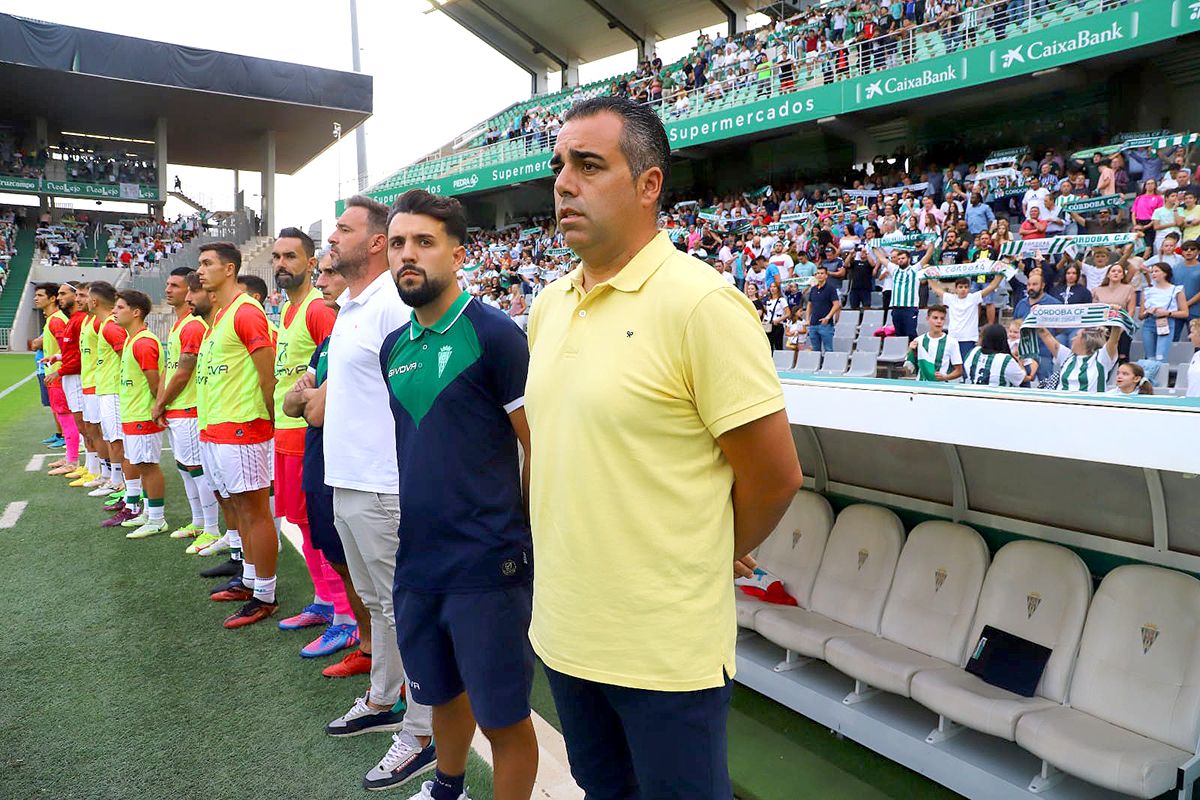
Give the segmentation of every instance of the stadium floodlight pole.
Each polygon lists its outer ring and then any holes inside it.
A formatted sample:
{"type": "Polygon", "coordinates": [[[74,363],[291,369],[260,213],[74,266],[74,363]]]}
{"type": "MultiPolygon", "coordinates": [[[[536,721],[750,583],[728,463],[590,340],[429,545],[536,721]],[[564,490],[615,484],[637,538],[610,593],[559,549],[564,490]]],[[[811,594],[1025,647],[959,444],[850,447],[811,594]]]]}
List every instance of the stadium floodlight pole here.
{"type": "MultiPolygon", "coordinates": [[[[358,177],[357,186],[359,191],[365,190],[367,185],[367,168],[365,134],[365,123],[360,123],[355,132],[356,144],[358,177]]],[[[360,48],[359,43],[356,0],[350,0],[350,11],[352,58],[352,66],[355,73],[361,73],[360,48]]]]}
{"type": "Polygon", "coordinates": [[[335,139],[335,151],[337,158],[337,195],[340,199],[343,190],[341,184],[341,160],[340,141],[342,129],[339,122],[333,122],[332,134],[335,139]]]}

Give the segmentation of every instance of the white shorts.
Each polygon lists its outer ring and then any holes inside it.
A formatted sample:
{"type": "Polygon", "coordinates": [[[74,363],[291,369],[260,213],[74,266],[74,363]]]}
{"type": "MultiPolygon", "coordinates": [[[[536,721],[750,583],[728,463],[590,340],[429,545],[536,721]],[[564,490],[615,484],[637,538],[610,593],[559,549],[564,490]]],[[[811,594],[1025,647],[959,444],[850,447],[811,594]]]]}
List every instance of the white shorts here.
{"type": "Polygon", "coordinates": [[[100,406],[100,419],[102,438],[109,443],[124,440],[120,417],[119,395],[115,394],[98,395],[100,406]]]}
{"type": "Polygon", "coordinates": [[[196,417],[167,418],[170,445],[176,462],[190,467],[201,465],[201,461],[198,420],[196,417]]]}
{"type": "Polygon", "coordinates": [[[83,394],[83,418],[85,422],[95,424],[101,424],[102,418],[100,395],[93,394],[83,394]]]}
{"type": "Polygon", "coordinates": [[[125,459],[132,464],[158,464],[160,459],[162,446],[162,432],[146,434],[125,434],[123,439],[125,459]]]}
{"type": "Polygon", "coordinates": [[[83,412],[84,405],[81,376],[77,374],[72,375],[63,375],[61,381],[63,391],[66,398],[69,410],[73,413],[83,412]]]}
{"type": "Polygon", "coordinates": [[[205,442],[200,443],[202,466],[213,488],[225,497],[271,487],[274,457],[274,440],[259,443],[247,444],[232,444],[205,442]]]}

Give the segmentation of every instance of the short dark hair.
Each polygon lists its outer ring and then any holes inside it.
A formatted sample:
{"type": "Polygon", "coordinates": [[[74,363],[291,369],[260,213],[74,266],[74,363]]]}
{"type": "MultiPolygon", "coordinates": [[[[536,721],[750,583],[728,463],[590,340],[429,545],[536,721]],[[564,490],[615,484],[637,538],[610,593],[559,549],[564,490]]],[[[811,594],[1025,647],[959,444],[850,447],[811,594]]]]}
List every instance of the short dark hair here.
{"type": "Polygon", "coordinates": [[[278,234],[277,239],[286,238],[295,238],[301,241],[303,249],[307,258],[312,258],[315,254],[316,249],[315,244],[310,236],[298,228],[294,227],[284,227],[278,234]]]}
{"type": "Polygon", "coordinates": [[[117,293],[115,288],[109,283],[105,281],[93,281],[89,287],[89,292],[92,296],[97,298],[107,305],[113,305],[117,298],[117,293]]]}
{"type": "Polygon", "coordinates": [[[48,296],[54,296],[57,294],[59,287],[59,283],[49,282],[43,282],[35,285],[35,293],[40,290],[48,296]]]}
{"type": "Polygon", "coordinates": [[[240,270],[242,263],[242,255],[237,246],[229,242],[213,242],[201,246],[200,252],[202,253],[207,251],[215,253],[220,261],[225,264],[233,264],[235,268],[234,273],[236,276],[240,270]]]}
{"type": "Polygon", "coordinates": [[[117,297],[122,300],[131,308],[140,311],[143,322],[152,310],[152,302],[147,294],[138,290],[130,289],[126,289],[117,293],[117,297]]]}
{"type": "Polygon", "coordinates": [[[467,239],[467,224],[464,210],[461,202],[452,197],[434,195],[422,189],[412,189],[400,196],[392,206],[387,219],[387,226],[399,214],[418,214],[432,217],[442,222],[448,235],[459,244],[464,244],[467,239]]]}
{"type": "Polygon", "coordinates": [[[823,271],[828,273],[828,266],[822,263],[816,266],[815,271],[820,272],[818,271],[823,271]]]}
{"type": "Polygon", "coordinates": [[[927,316],[936,312],[945,315],[948,313],[947,306],[940,304],[930,304],[927,309],[927,316]]]}
{"type": "Polygon", "coordinates": [[[367,215],[368,231],[372,234],[386,234],[389,210],[387,206],[365,195],[358,194],[353,196],[346,201],[345,210],[356,207],[365,208],[367,215]]]}
{"type": "Polygon", "coordinates": [[[254,275],[247,274],[238,276],[238,282],[244,286],[246,291],[251,294],[257,294],[265,299],[269,294],[269,290],[263,278],[254,275]]]}
{"type": "Polygon", "coordinates": [[[954,282],[955,287],[962,285],[970,286],[971,280],[966,277],[958,277],[954,282]]]}
{"type": "Polygon", "coordinates": [[[197,271],[191,270],[184,276],[188,289],[192,291],[197,291],[201,289],[202,285],[197,271]]]}
{"type": "Polygon", "coordinates": [[[636,103],[627,98],[608,95],[601,95],[584,100],[571,107],[562,118],[564,124],[576,118],[584,118],[607,112],[619,116],[624,123],[619,142],[619,147],[629,166],[631,174],[636,178],[652,167],[658,166],[663,174],[663,190],[660,194],[658,206],[662,206],[671,172],[670,157],[670,143],[662,121],[650,106],[636,103]]]}
{"type": "Polygon", "coordinates": [[[176,276],[185,278],[196,271],[193,267],[181,266],[173,269],[169,274],[171,276],[176,276]]]}

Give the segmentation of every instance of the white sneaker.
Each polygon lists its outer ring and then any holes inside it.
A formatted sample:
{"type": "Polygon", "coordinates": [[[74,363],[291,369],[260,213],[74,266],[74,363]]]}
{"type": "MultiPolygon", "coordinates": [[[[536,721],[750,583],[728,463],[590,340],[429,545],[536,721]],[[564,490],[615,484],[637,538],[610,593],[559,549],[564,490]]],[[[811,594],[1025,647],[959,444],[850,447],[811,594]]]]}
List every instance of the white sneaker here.
{"type": "Polygon", "coordinates": [[[93,497],[105,497],[117,490],[117,487],[110,482],[112,481],[105,480],[104,482],[92,491],[88,493],[88,496],[93,497]]]}
{"type": "Polygon", "coordinates": [[[222,535],[219,539],[208,546],[200,550],[198,554],[201,556],[210,556],[225,552],[231,549],[230,541],[227,533],[222,535]]]}
{"type": "MultiPolygon", "coordinates": [[[[410,797],[409,800],[432,800],[432,795],[433,781],[425,781],[422,785],[421,791],[417,794],[410,797]]],[[[459,796],[458,800],[470,800],[470,799],[464,787],[464,791],[459,796]]]]}
{"type": "Polygon", "coordinates": [[[366,774],[363,783],[365,789],[375,791],[392,788],[410,780],[437,767],[436,750],[432,743],[426,747],[422,747],[413,734],[406,730],[393,734],[393,743],[381,761],[366,774]]]}
{"type": "Polygon", "coordinates": [[[351,709],[345,714],[326,725],[325,730],[328,735],[338,737],[349,737],[372,732],[391,732],[400,731],[403,726],[403,712],[398,712],[392,709],[381,710],[370,707],[368,700],[369,692],[357,698],[351,709]]]}
{"type": "Polygon", "coordinates": [[[126,535],[126,539],[141,539],[167,531],[170,528],[165,520],[155,522],[147,520],[146,522],[126,535]]]}
{"type": "Polygon", "coordinates": [[[95,489],[107,485],[107,480],[98,476],[96,478],[83,484],[85,488],[95,489]]]}

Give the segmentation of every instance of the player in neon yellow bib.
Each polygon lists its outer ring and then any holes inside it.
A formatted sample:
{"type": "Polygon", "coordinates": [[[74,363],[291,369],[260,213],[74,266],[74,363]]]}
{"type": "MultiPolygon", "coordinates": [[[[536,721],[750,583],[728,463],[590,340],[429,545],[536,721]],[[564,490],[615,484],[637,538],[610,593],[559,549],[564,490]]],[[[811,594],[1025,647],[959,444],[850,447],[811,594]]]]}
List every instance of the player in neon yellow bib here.
{"type": "Polygon", "coordinates": [[[320,550],[313,545],[303,484],[303,469],[307,424],[303,418],[289,416],[283,412],[284,399],[301,376],[305,374],[317,346],[328,337],[336,319],[336,313],[324,303],[321,292],[313,287],[312,276],[317,263],[314,241],[301,230],[290,227],[280,231],[272,250],[272,262],[277,286],[286,292],[287,299],[280,314],[275,366],[275,460],[274,464],[275,514],[300,527],[303,544],[302,550],[314,589],[313,601],[299,613],[280,622],[280,629],[292,630],[316,626],[334,626],[333,633],[324,633],[301,650],[301,656],[312,657],[328,655],[350,644],[354,616],[340,578],[320,550]]]}
{"type": "MultiPolygon", "coordinates": [[[[42,349],[44,358],[49,359],[59,351],[54,333],[62,326],[66,324],[67,318],[58,307],[56,298],[58,283],[38,284],[34,292],[34,306],[43,313],[45,319],[41,335],[32,342],[33,349],[42,349]]],[[[51,362],[45,366],[42,380],[48,395],[52,382],[52,377],[57,366],[51,362]]],[[[62,439],[62,431],[51,401],[43,401],[52,409],[56,433],[45,442],[52,445],[51,439],[62,439]]]]}
{"type": "Polygon", "coordinates": [[[273,434],[274,350],[269,324],[260,304],[239,289],[237,279],[242,253],[231,243],[214,243],[201,250],[198,273],[202,286],[212,294],[217,310],[204,352],[203,397],[205,419],[201,434],[201,448],[209,454],[205,462],[215,489],[229,495],[239,523],[244,560],[242,579],[211,596],[218,601],[246,601],[243,606],[223,622],[226,628],[235,628],[265,620],[279,610],[275,597],[277,540],[269,503],[273,434]]]}
{"type": "Polygon", "coordinates": [[[163,368],[164,357],[161,344],[155,335],[146,328],[145,319],[151,311],[151,301],[147,295],[137,290],[124,290],[119,293],[114,309],[114,319],[127,333],[128,337],[122,352],[119,376],[120,413],[128,473],[126,479],[126,506],[128,510],[138,509],[137,515],[121,523],[122,527],[134,529],[126,538],[139,539],[169,530],[164,514],[165,481],[159,464],[161,453],[163,428],[153,420],[152,412],[163,368]],[[143,490],[145,494],[145,503],[139,507],[143,490]]]}
{"type": "Polygon", "coordinates": [[[110,476],[110,470],[107,463],[109,456],[108,446],[101,435],[100,424],[100,405],[95,389],[95,380],[98,321],[92,310],[90,283],[81,283],[77,289],[77,301],[81,310],[87,313],[80,332],[81,382],[83,397],[83,423],[81,428],[88,450],[86,466],[89,472],[98,477],[83,484],[85,488],[95,489],[106,483],[110,476]]]}
{"type": "Polygon", "coordinates": [[[192,512],[192,521],[171,533],[171,538],[194,538],[206,532],[213,542],[218,538],[219,509],[214,493],[202,468],[199,450],[199,431],[195,381],[196,359],[208,325],[193,313],[187,302],[188,285],[186,277],[195,271],[185,267],[178,267],[168,277],[164,291],[166,302],[175,310],[175,318],[168,336],[163,378],[152,414],[154,419],[167,429],[172,451],[192,512]]]}

